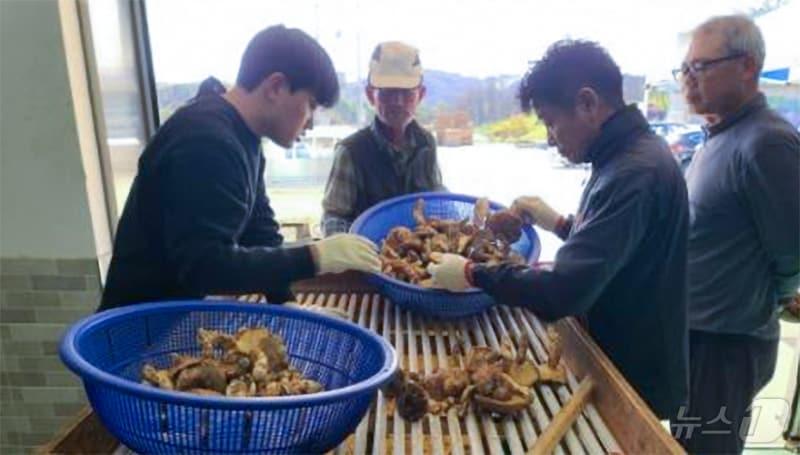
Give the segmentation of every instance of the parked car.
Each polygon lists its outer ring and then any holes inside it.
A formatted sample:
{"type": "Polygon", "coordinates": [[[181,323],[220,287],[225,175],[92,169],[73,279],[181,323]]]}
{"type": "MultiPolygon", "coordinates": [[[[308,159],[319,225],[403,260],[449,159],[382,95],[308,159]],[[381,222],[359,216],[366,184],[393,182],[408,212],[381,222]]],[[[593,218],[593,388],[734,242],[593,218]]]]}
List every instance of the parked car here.
{"type": "Polygon", "coordinates": [[[690,126],[682,123],[672,122],[655,122],[650,124],[652,130],[658,135],[666,138],[666,137],[688,130],[690,126]]]}
{"type": "Polygon", "coordinates": [[[681,166],[682,169],[685,170],[699,146],[704,142],[705,134],[702,130],[696,129],[668,136],[666,139],[674,156],[681,166]]]}

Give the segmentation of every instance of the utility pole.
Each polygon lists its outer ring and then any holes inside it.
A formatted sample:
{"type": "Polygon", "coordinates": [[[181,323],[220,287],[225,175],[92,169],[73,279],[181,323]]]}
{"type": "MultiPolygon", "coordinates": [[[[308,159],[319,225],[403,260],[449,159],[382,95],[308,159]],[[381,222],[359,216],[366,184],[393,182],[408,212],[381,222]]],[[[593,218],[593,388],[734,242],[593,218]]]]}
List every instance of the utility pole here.
{"type": "Polygon", "coordinates": [[[315,28],[315,40],[319,41],[320,37],[319,32],[320,25],[319,16],[319,2],[315,2],[314,5],[315,28]]]}
{"type": "MultiPolygon", "coordinates": [[[[361,35],[362,23],[360,18],[364,16],[359,16],[359,20],[355,27],[357,27],[356,34],[356,69],[357,84],[362,84],[361,49],[361,35]]],[[[356,99],[356,115],[358,124],[361,125],[365,123],[365,115],[362,97],[359,95],[356,99]]],[[[360,1],[356,0],[355,11],[360,11],[360,1]]]]}

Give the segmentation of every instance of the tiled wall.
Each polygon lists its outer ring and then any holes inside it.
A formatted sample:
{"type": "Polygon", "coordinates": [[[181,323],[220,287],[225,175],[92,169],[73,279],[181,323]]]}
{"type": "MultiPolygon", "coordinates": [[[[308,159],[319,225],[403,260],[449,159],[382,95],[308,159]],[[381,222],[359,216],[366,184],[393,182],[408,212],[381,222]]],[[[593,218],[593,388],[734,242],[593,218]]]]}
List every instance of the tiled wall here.
{"type": "Polygon", "coordinates": [[[72,323],[94,312],[99,300],[100,282],[96,258],[82,259],[20,259],[0,258],[0,454],[29,453],[33,448],[49,441],[57,432],[86,402],[80,382],[61,362],[58,356],[58,343],[66,328],[72,323]]]}

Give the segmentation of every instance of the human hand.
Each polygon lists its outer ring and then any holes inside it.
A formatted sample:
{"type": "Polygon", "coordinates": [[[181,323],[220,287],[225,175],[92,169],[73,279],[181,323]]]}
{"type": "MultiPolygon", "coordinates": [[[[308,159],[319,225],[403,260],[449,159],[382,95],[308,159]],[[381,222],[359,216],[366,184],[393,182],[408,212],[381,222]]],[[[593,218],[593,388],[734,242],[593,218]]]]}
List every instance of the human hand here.
{"type": "Polygon", "coordinates": [[[523,196],[516,199],[512,205],[512,210],[521,214],[523,218],[527,221],[537,225],[546,230],[554,232],[563,217],[540,198],[537,196],[523,196]]]}
{"type": "Polygon", "coordinates": [[[427,269],[432,278],[433,286],[446,289],[450,291],[462,291],[472,287],[467,278],[467,268],[470,261],[462,256],[454,254],[441,254],[439,263],[433,263],[429,264],[427,269]]]}

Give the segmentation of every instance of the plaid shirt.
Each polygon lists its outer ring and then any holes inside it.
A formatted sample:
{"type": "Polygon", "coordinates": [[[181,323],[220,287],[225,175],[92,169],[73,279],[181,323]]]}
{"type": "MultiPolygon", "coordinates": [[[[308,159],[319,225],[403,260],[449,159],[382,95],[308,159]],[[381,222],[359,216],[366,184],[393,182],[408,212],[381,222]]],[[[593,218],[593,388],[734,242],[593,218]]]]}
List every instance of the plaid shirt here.
{"type": "MultiPolygon", "coordinates": [[[[325,236],[348,231],[351,224],[358,214],[354,212],[357,196],[359,190],[356,173],[356,168],[351,155],[341,143],[337,147],[330,175],[326,186],[324,198],[322,203],[324,212],[322,222],[322,229],[325,236]]],[[[369,127],[371,132],[380,146],[378,153],[387,153],[391,157],[394,168],[398,175],[405,175],[408,170],[408,165],[416,150],[427,145],[430,140],[419,134],[413,134],[411,127],[406,130],[407,140],[405,146],[397,147],[390,143],[379,129],[377,116],[369,127]]],[[[445,190],[441,180],[441,173],[437,164],[434,169],[429,169],[435,187],[430,190],[440,191],[445,190]]]]}

